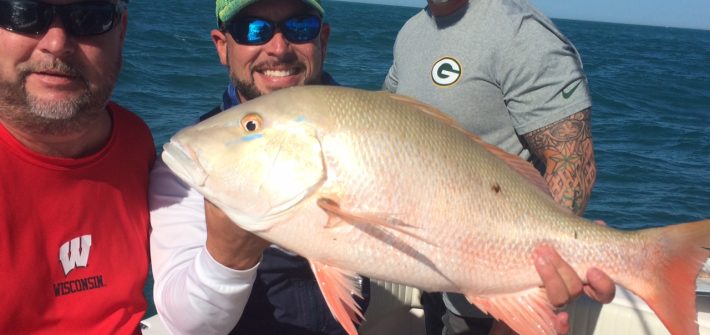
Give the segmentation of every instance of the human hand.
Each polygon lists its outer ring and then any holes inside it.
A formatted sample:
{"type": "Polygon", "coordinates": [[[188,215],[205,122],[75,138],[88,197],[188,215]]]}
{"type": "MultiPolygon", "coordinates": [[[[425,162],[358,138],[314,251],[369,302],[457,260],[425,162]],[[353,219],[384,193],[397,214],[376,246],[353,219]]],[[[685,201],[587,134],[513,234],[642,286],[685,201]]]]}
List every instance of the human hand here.
{"type": "MultiPolygon", "coordinates": [[[[583,286],[584,293],[591,298],[596,301],[603,304],[609,303],[614,299],[615,293],[615,285],[612,279],[602,271],[596,268],[590,268],[587,273],[587,284],[583,286]]],[[[595,220],[594,223],[602,226],[606,226],[605,222],[601,220],[595,220]]]]}
{"type": "MultiPolygon", "coordinates": [[[[535,267],[542,280],[551,304],[557,307],[561,307],[569,303],[579,296],[583,292],[593,299],[601,303],[608,303],[613,300],[615,293],[615,285],[611,278],[597,268],[590,268],[587,273],[586,284],[585,284],[570,265],[564,261],[552,246],[542,245],[535,248],[533,252],[535,267]]],[[[557,314],[553,324],[558,334],[568,334],[570,327],[568,320],[569,316],[565,311],[557,314]]]]}
{"type": "Polygon", "coordinates": [[[237,270],[245,270],[254,267],[259,261],[263,252],[271,243],[241,228],[236,224],[222,211],[209,201],[205,199],[205,211],[207,230],[207,237],[206,246],[209,253],[216,261],[225,266],[237,270]]]}

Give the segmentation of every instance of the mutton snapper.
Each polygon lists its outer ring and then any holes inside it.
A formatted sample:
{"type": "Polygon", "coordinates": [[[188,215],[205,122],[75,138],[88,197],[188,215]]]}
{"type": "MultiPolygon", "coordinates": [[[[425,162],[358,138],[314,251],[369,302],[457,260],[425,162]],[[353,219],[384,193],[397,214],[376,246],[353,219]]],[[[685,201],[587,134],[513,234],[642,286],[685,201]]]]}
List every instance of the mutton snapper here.
{"type": "Polygon", "coordinates": [[[673,335],[698,334],[695,304],[695,278],[710,253],[710,220],[631,232],[625,232],[590,223],[556,204],[545,191],[544,181],[528,163],[484,143],[438,111],[408,98],[384,93],[334,87],[312,86],[284,89],[250,101],[179,132],[164,147],[163,159],[170,169],[223,210],[237,225],[308,259],[330,309],[349,334],[356,334],[355,324],[362,316],[350,294],[358,290],[353,279],[356,273],[434,291],[461,292],[480,309],[507,323],[519,334],[553,334],[554,307],[549,303],[531,256],[534,246],[552,244],[583,279],[589,267],[599,267],[618,283],[646,300],[673,335]]]}

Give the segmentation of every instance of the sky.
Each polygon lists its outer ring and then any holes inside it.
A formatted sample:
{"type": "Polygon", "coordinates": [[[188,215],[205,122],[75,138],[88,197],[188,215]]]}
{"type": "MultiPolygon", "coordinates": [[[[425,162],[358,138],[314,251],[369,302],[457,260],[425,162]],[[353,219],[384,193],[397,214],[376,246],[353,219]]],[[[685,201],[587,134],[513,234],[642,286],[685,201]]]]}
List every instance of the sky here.
{"type": "MultiPolygon", "coordinates": [[[[699,29],[710,30],[710,0],[528,0],[544,13],[551,18],[574,19],[592,21],[610,22],[699,29]]],[[[347,0],[350,1],[420,7],[424,7],[426,0],[347,0]]]]}

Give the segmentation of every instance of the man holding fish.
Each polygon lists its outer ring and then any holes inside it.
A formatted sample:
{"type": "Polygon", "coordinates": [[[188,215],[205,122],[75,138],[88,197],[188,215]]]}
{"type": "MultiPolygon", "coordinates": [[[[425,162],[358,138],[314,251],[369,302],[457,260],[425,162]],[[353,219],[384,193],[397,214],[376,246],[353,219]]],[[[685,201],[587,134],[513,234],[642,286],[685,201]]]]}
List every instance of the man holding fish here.
{"type": "MultiPolygon", "coordinates": [[[[566,285],[570,278],[563,274],[555,280],[563,286],[550,286],[546,271],[549,259],[540,260],[541,245],[553,246],[566,261],[573,282],[597,268],[615,281],[647,302],[672,334],[696,335],[695,278],[710,253],[710,220],[631,232],[620,231],[585,220],[557,202],[550,193],[548,183],[530,163],[480,139],[442,111],[411,98],[386,92],[373,92],[330,85],[299,85],[278,90],[240,104],[176,133],[164,147],[162,160],[174,174],[220,209],[236,225],[307,259],[328,308],[347,333],[354,335],[363,312],[354,297],[360,292],[360,275],[415,287],[425,291],[462,293],[468,301],[523,335],[566,333],[567,319],[555,313],[558,294],[570,297],[582,291],[582,287],[566,285]]],[[[261,23],[245,41],[263,41],[276,36],[261,23]]],[[[306,35],[294,34],[281,23],[279,27],[292,41],[306,35]]],[[[267,75],[299,73],[281,68],[277,71],[262,71],[267,75]]],[[[307,24],[300,22],[298,32],[308,33],[307,24]]],[[[562,98],[573,96],[575,88],[568,88],[562,98]]],[[[300,308],[301,313],[311,315],[312,309],[300,308]]]]}
{"type": "MultiPolygon", "coordinates": [[[[151,238],[155,284],[155,302],[162,319],[173,331],[181,333],[227,333],[236,325],[235,331],[268,333],[273,332],[299,333],[296,327],[307,333],[326,328],[328,333],[339,334],[345,332],[330,314],[304,259],[277,248],[267,248],[268,243],[236,226],[222,212],[209,202],[204,203],[201,195],[181,182],[163,164],[158,164],[152,175],[151,198],[153,232],[151,238]],[[320,299],[302,306],[307,296],[320,299]]],[[[225,92],[222,106],[207,115],[204,119],[237,104],[285,87],[313,84],[331,84],[332,79],[322,70],[330,27],[322,22],[323,11],[318,1],[263,0],[259,1],[217,1],[217,15],[222,29],[212,31],[212,37],[223,65],[228,67],[232,82],[225,92]]],[[[538,257],[548,262],[540,271],[551,295],[575,296],[582,291],[581,282],[574,272],[553,252],[538,257]]]]}
{"type": "MultiPolygon", "coordinates": [[[[429,0],[427,8],[409,20],[399,33],[394,49],[394,60],[384,84],[385,90],[413,97],[438,108],[452,116],[485,141],[541,166],[548,186],[556,200],[581,216],[588,202],[596,176],[596,171],[590,127],[591,101],[579,54],[548,18],[524,1],[517,0],[505,3],[499,1],[429,0]]],[[[443,298],[446,308],[444,324],[446,330],[458,334],[477,324],[484,328],[491,321],[475,310],[464,297],[444,293],[443,298]]],[[[595,268],[588,274],[586,290],[603,302],[609,302],[614,296],[613,282],[595,268]]],[[[441,323],[433,310],[441,306],[439,294],[424,296],[429,328],[441,323]]],[[[575,279],[567,282],[569,295],[550,294],[551,301],[557,305],[565,304],[578,293],[583,284],[575,279]]],[[[549,284],[565,288],[548,267],[539,262],[541,273],[551,273],[549,284]]],[[[554,251],[541,248],[542,260],[554,251]]],[[[563,269],[559,274],[562,278],[567,272],[563,269]]],[[[429,330],[439,335],[441,330],[429,330]]]]}
{"type": "MultiPolygon", "coordinates": [[[[198,193],[179,181],[162,163],[158,163],[151,176],[151,193],[152,223],[151,246],[155,283],[155,303],[161,318],[172,331],[182,334],[225,334],[231,332],[242,334],[311,334],[344,334],[343,329],[331,314],[319,290],[307,261],[299,256],[275,247],[255,235],[241,229],[198,193]]],[[[324,11],[318,0],[297,1],[283,0],[217,0],[216,11],[219,28],[212,31],[211,36],[222,64],[228,68],[231,81],[224,93],[223,104],[200,118],[205,119],[233,106],[285,87],[314,84],[335,85],[334,81],[323,69],[330,28],[324,21],[324,11]]],[[[369,280],[363,277],[361,307],[365,308],[368,300],[369,280]]]]}

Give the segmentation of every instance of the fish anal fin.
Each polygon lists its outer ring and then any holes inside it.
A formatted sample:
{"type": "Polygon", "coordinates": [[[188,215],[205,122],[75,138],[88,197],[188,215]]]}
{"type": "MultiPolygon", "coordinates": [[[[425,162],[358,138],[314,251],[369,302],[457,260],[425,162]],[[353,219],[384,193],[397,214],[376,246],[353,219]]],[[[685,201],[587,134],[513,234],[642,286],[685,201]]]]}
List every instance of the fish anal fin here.
{"type": "Polygon", "coordinates": [[[357,335],[356,324],[360,323],[364,318],[363,314],[353,296],[362,297],[360,283],[360,278],[357,274],[334,267],[315,261],[310,261],[311,268],[329,309],[335,318],[343,327],[349,335],[357,335]]]}
{"type": "Polygon", "coordinates": [[[515,155],[509,153],[496,146],[483,141],[480,137],[467,130],[462,126],[453,118],[434,107],[409,97],[388,93],[391,99],[407,104],[444,123],[458,130],[470,139],[480,145],[487,151],[503,161],[507,165],[525,178],[533,185],[547,194],[551,196],[547,183],[540,173],[531,163],[526,161],[515,155]]]}
{"type": "Polygon", "coordinates": [[[504,322],[512,329],[520,335],[555,335],[554,322],[555,317],[554,308],[548,299],[545,290],[537,287],[525,291],[502,295],[488,296],[480,296],[466,295],[467,300],[478,307],[481,310],[504,322]]]}

